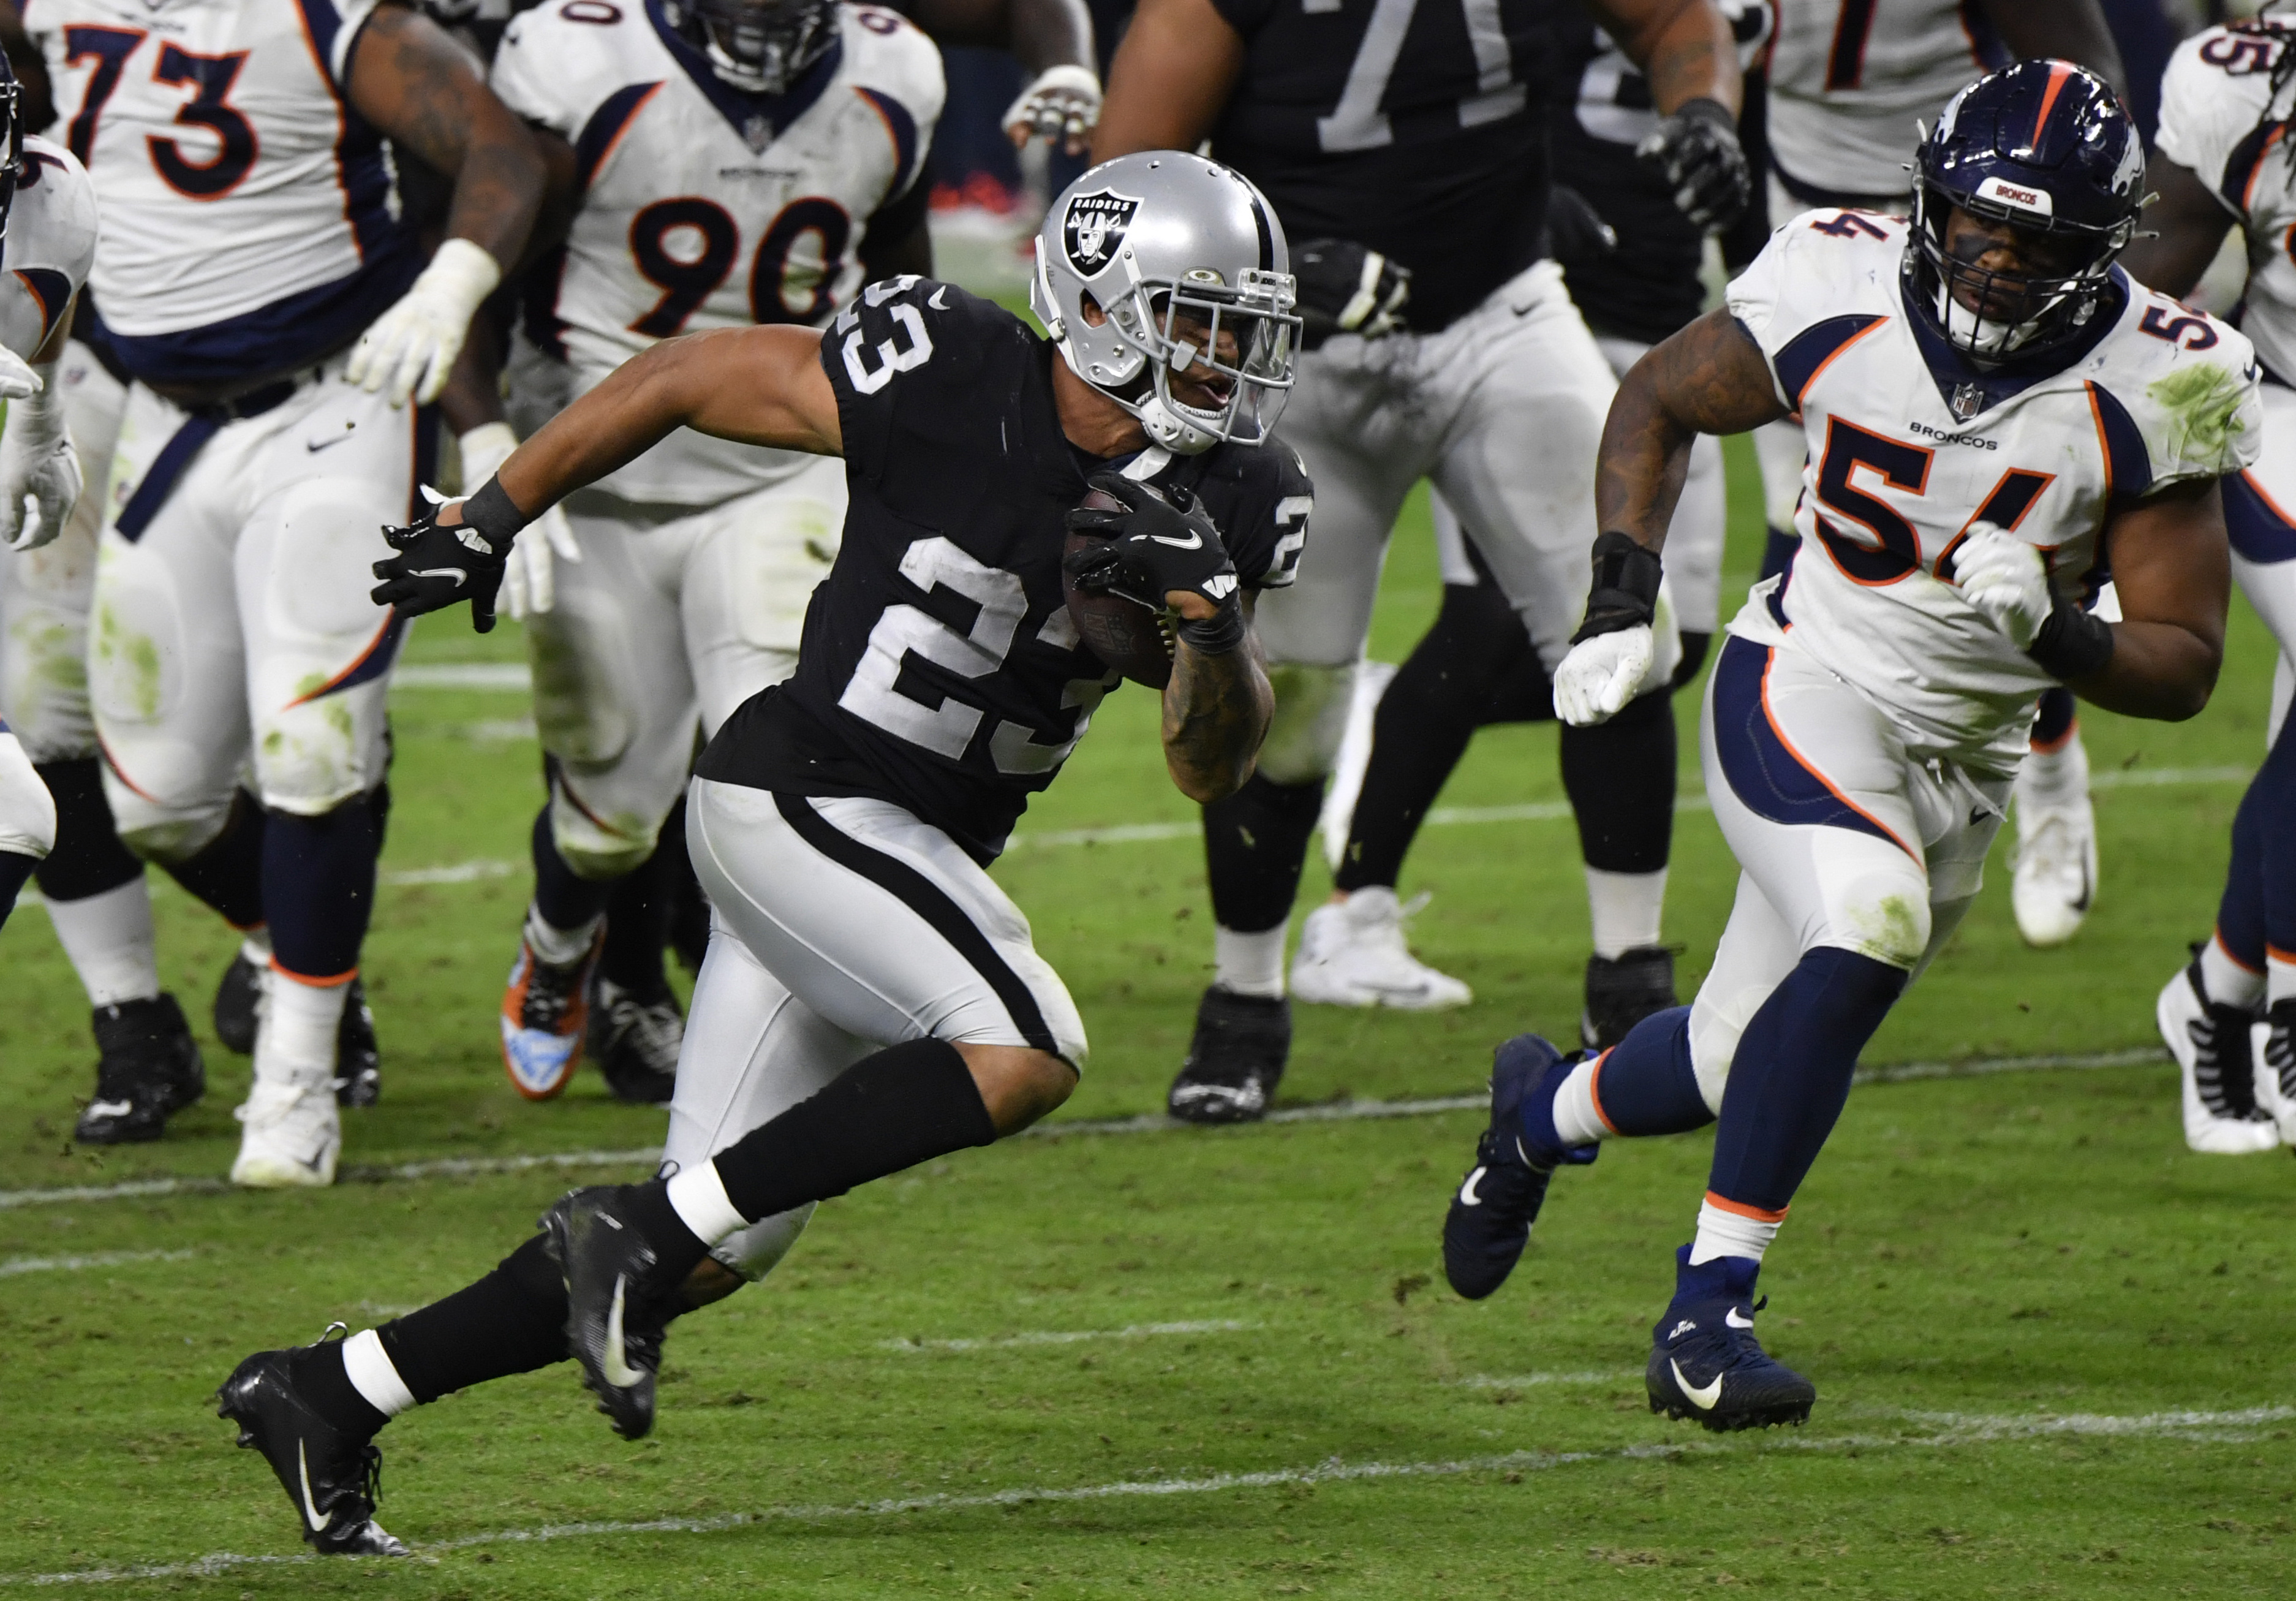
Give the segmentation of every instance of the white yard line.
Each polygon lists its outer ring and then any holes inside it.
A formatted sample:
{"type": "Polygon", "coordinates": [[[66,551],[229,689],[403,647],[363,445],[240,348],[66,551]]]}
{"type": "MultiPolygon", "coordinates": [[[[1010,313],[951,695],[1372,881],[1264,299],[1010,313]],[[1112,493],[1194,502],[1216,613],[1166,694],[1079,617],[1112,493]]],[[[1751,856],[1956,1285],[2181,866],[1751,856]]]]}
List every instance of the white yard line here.
{"type": "Polygon", "coordinates": [[[531,693],[531,671],[526,664],[512,662],[401,664],[390,675],[391,688],[531,693]]]}
{"type": "MultiPolygon", "coordinates": [[[[419,1182],[439,1178],[471,1178],[549,1169],[655,1165],[659,1149],[640,1148],[432,1160],[385,1166],[347,1166],[341,1172],[346,1183],[419,1182]]],[[[1855,1083],[1889,1083],[2032,1071],[2111,1069],[2166,1063],[2165,1052],[2150,1047],[2101,1053],[1890,1064],[1858,1070],[1855,1083]]],[[[1271,1125],[1412,1118],[1481,1110],[1488,1100],[1480,1091],[1456,1096],[1388,1101],[1362,1099],[1279,1109],[1258,1124],[1235,1125],[1235,1132],[1271,1125]]],[[[234,1193],[222,1178],[176,1176],[125,1181],[109,1186],[74,1186],[0,1191],[0,1211],[36,1205],[234,1193]]],[[[1160,1112],[1111,1119],[1058,1119],[1029,1127],[1029,1137],[1116,1136],[1191,1130],[1191,1126],[1160,1112]]]]}
{"type": "MultiPolygon", "coordinates": [[[[2047,1437],[2166,1438],[2252,1437],[2252,1430],[2296,1416],[2296,1408],[2262,1407],[2226,1412],[2177,1411],[2140,1416],[1892,1413],[1917,1427],[1938,1427],[1939,1419],[1953,1420],[1934,1435],[1783,1436],[1732,1446],[1695,1439],[1579,1451],[1527,1450],[1440,1460],[1394,1463],[1329,1461],[1302,1467],[1071,1486],[1024,1487],[972,1494],[939,1494],[853,1503],[774,1507],[709,1517],[594,1521],[488,1531],[414,1546],[417,1556],[485,1547],[660,1534],[708,1534],[760,1525],[875,1518],[1027,1506],[1163,1498],[1263,1488],[1499,1473],[1523,1474],[1583,1465],[1774,1449],[1876,1449],[1895,1447],[1944,1449],[2047,1437]]],[[[0,1574],[0,1586],[45,1587],[216,1576],[238,1568],[299,1564],[322,1560],[308,1553],[256,1555],[220,1552],[188,1561],[39,1573],[0,1574]]]]}
{"type": "Polygon", "coordinates": [[[111,1252],[52,1257],[17,1257],[0,1260],[0,1277],[33,1273],[60,1271],[78,1271],[130,1263],[158,1260],[173,1261],[191,1260],[197,1253],[189,1250],[167,1251],[111,1252]]]}
{"type": "Polygon", "coordinates": [[[960,1352],[1019,1347],[1062,1345],[1102,1340],[1134,1340],[1146,1337],[1221,1334],[1259,1328],[1263,1325],[1230,1319],[1136,1324],[1120,1329],[1089,1331],[1029,1331],[1003,1335],[972,1338],[926,1339],[898,1338],[877,1342],[879,1349],[913,1353],[936,1351],[960,1352]]]}
{"type": "Polygon", "coordinates": [[[1607,1371],[1545,1372],[1514,1375],[1472,1375],[1447,1382],[1460,1387],[1485,1390],[1510,1390],[1556,1385],[1588,1385],[1628,1383],[1644,1376],[1638,1368],[1607,1371]]]}

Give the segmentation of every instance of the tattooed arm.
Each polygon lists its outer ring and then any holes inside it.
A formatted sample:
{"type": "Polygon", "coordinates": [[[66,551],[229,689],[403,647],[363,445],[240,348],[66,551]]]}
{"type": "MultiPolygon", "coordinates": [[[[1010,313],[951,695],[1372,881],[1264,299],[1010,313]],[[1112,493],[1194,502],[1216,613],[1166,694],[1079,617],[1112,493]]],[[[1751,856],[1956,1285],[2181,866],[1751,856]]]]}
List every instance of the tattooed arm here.
{"type": "MultiPolygon", "coordinates": [[[[1248,628],[1239,648],[1217,655],[1200,654],[1183,639],[1176,647],[1173,672],[1163,695],[1161,735],[1168,770],[1177,786],[1191,800],[1204,805],[1233,794],[1251,776],[1273,710],[1273,697],[1256,634],[1248,628]]],[[[1197,595],[1177,596],[1183,617],[1210,617],[1213,607],[1197,595]]],[[[1248,591],[1242,599],[1249,620],[1255,600],[1248,591]]]]}
{"type": "Polygon", "coordinates": [[[1786,415],[1763,355],[1747,330],[1724,308],[1715,309],[1655,347],[1628,372],[1609,413],[1598,452],[1597,527],[1626,533],[1652,551],[1660,549],[1686,474],[1696,435],[1740,433],[1786,415]]]}
{"type": "Polygon", "coordinates": [[[1692,99],[1712,99],[1735,113],[1742,104],[1742,80],[1731,25],[1712,0],[1583,0],[1587,9],[1645,74],[1655,106],[1662,113],[1672,112],[1692,99]]]}
{"type": "Polygon", "coordinates": [[[489,89],[480,69],[435,23],[399,5],[384,4],[375,11],[355,45],[347,85],[350,104],[369,122],[455,182],[446,235],[472,242],[489,252],[506,273],[516,265],[534,222],[544,187],[545,166],[526,130],[489,89]]]}

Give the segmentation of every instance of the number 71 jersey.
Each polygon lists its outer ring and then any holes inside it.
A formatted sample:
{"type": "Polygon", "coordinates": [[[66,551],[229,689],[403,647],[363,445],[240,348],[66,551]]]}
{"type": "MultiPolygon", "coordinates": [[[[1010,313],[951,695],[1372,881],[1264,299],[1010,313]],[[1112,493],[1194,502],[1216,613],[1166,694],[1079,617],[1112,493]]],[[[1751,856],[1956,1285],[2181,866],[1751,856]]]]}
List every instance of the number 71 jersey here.
{"type": "MultiPolygon", "coordinates": [[[[744,94],[716,77],[707,56],[670,26],[662,0],[550,0],[512,21],[493,66],[492,86],[514,112],[558,134],[574,147],[581,199],[554,283],[539,285],[549,336],[573,365],[578,393],[660,340],[683,333],[767,323],[824,325],[861,285],[860,246],[874,216],[900,204],[892,231],[905,231],[945,93],[938,49],[897,13],[870,6],[836,5],[837,41],[783,95],[744,94]]],[[[680,431],[599,484],[631,500],[711,505],[778,480],[812,459],[680,431]]]]}
{"type": "Polygon", "coordinates": [[[1954,582],[1953,551],[1976,523],[1991,522],[2042,550],[2058,595],[2087,604],[2110,576],[2103,530],[2113,512],[2177,480],[2223,478],[2253,461],[2261,443],[2261,412],[2253,349],[2236,331],[2113,272],[2112,289],[2072,346],[1984,372],[1965,361],[1907,300],[1905,219],[1829,209],[1792,218],[1726,292],[1727,308],[1762,349],[1780,398],[1805,426],[1808,453],[1793,520],[1801,542],[1785,582],[1754,595],[1730,630],[1761,642],[1800,650],[1859,689],[1901,728],[1913,749],[2007,774],[2025,751],[2035,699],[2055,681],[1963,598],[1954,582]]]}

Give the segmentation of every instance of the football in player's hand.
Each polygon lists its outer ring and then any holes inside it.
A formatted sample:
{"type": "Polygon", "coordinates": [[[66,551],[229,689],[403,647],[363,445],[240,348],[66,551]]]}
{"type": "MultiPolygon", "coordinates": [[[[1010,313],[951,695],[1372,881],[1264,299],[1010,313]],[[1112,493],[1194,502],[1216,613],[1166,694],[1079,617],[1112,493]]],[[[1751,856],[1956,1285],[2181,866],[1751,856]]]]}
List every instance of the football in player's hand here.
{"type": "MultiPolygon", "coordinates": [[[[1064,567],[1063,587],[1066,606],[1085,646],[1107,665],[1136,683],[1161,691],[1168,682],[1172,667],[1172,647],[1162,613],[1138,602],[1115,595],[1081,591],[1064,567]]],[[[1078,505],[1089,510],[1122,512],[1128,508],[1103,490],[1091,489],[1078,505]]],[[[1064,556],[1102,541],[1095,535],[1070,532],[1066,537],[1064,556]]]]}

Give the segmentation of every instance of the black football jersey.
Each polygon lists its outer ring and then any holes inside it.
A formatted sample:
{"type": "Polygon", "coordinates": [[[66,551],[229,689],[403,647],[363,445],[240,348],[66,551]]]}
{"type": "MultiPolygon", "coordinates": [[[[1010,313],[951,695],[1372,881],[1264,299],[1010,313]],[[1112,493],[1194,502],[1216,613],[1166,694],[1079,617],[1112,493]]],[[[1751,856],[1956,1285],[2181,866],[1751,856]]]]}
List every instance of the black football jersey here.
{"type": "Polygon", "coordinates": [[[1320,237],[1345,238],[1377,250],[1414,270],[1409,324],[1430,332],[1447,325],[1541,255],[1546,177],[1544,114],[1548,0],[1212,0],[1218,12],[1247,41],[1244,69],[1213,135],[1212,155],[1245,174],[1269,196],[1292,244],[1320,237]]]}
{"type": "Polygon", "coordinates": [[[736,710],[696,766],[700,776],[802,795],[864,795],[892,800],[945,832],[984,864],[997,855],[1031,794],[1046,787],[1083,734],[1097,703],[1121,679],[1083,646],[1064,603],[1064,515],[1086,496],[1087,474],[1111,464],[1148,483],[1185,485],[1201,496],[1247,587],[1288,586],[1305,543],[1312,492],[1296,455],[1277,439],[1256,448],[1225,444],[1193,457],[1152,449],[1107,464],[1071,447],[1060,428],[1051,374],[1058,351],[1013,314],[946,283],[906,276],[873,284],[846,308],[824,337],[821,359],[839,402],[849,499],[840,553],[808,606],[796,674],[736,710]]]}

